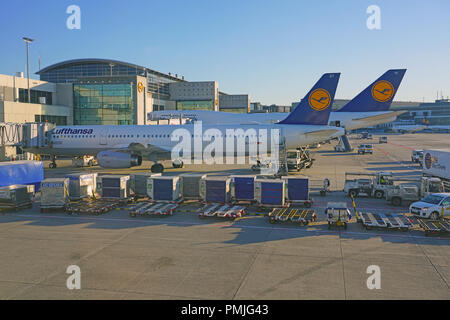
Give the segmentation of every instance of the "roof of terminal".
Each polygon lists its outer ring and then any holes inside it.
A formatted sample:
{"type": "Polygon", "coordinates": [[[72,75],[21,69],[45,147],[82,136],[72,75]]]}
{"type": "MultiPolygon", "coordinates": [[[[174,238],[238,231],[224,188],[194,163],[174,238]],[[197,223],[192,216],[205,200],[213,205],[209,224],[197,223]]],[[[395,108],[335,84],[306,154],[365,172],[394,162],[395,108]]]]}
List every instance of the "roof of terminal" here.
{"type": "Polygon", "coordinates": [[[46,67],[35,73],[37,74],[41,74],[61,67],[65,67],[73,65],[89,64],[98,63],[111,64],[118,65],[122,65],[142,70],[145,70],[150,73],[169,78],[173,80],[184,81],[184,79],[180,78],[167,74],[145,67],[130,63],[116,60],[109,59],[89,58],[85,58],[83,59],[75,59],[63,61],[46,67]]]}

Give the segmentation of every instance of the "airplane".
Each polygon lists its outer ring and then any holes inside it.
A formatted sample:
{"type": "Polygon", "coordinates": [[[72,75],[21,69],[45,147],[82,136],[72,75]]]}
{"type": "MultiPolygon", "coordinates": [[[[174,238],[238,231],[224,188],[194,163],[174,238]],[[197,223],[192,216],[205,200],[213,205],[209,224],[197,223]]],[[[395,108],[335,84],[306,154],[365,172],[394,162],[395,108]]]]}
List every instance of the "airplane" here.
{"type": "Polygon", "coordinates": [[[201,155],[205,149],[217,140],[216,146],[222,143],[226,151],[236,156],[243,148],[245,155],[249,154],[251,148],[257,146],[260,152],[270,153],[272,149],[272,140],[268,139],[263,144],[261,139],[265,129],[267,133],[278,132],[287,149],[295,149],[299,147],[341,136],[345,133],[344,129],[327,125],[340,73],[325,73],[317,82],[297,107],[282,120],[275,124],[262,124],[253,126],[236,124],[215,124],[203,125],[199,123],[179,125],[124,125],[58,126],[47,133],[49,144],[44,148],[35,149],[31,148],[24,151],[40,154],[47,154],[52,156],[51,168],[56,168],[56,155],[80,156],[85,155],[95,155],[100,166],[106,168],[128,168],[141,165],[144,156],[154,162],[150,170],[156,173],[163,172],[164,166],[157,161],[171,159],[175,165],[176,160],[180,161],[184,159],[174,158],[171,151],[184,141],[190,150],[182,149],[189,155],[201,155]],[[233,141],[231,150],[226,150],[229,137],[233,141]]]}
{"type": "MultiPolygon", "coordinates": [[[[343,127],[348,132],[352,130],[369,127],[394,121],[396,117],[406,111],[389,111],[391,104],[406,71],[406,69],[391,69],[386,72],[359,94],[340,109],[331,113],[329,120],[330,125],[343,127]]],[[[276,123],[286,117],[286,113],[234,113],[217,111],[197,110],[167,110],[165,111],[153,111],[148,114],[149,120],[155,120],[179,117],[189,118],[195,121],[203,121],[203,123],[230,124],[232,123],[249,124],[276,123]]]]}

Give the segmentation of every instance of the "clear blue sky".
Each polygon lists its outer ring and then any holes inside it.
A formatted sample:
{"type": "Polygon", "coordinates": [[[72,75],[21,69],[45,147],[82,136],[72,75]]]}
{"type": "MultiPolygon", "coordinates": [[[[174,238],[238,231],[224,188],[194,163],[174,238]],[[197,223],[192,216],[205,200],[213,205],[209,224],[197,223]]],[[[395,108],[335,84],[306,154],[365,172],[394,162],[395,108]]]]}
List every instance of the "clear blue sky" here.
{"type": "Polygon", "coordinates": [[[445,96],[450,95],[450,0],[428,1],[400,0],[392,1],[370,0],[321,1],[247,0],[188,0],[178,1],[130,0],[126,1],[108,0],[39,0],[3,1],[0,13],[1,47],[0,74],[9,74],[26,70],[26,53],[22,35],[37,39],[31,46],[31,72],[38,70],[38,56],[42,57],[42,67],[68,59],[79,58],[108,58],[126,61],[162,71],[184,75],[187,80],[217,80],[221,91],[229,93],[250,93],[252,101],[259,101],[265,104],[288,104],[301,98],[323,72],[342,72],[336,98],[351,98],[388,68],[408,68],[407,72],[395,100],[418,101],[435,99],[437,90],[442,90],[445,96]],[[66,25],[66,9],[71,3],[81,7],[81,30],[67,30],[66,25]],[[374,3],[381,8],[381,31],[366,29],[366,8],[374,3]]]}

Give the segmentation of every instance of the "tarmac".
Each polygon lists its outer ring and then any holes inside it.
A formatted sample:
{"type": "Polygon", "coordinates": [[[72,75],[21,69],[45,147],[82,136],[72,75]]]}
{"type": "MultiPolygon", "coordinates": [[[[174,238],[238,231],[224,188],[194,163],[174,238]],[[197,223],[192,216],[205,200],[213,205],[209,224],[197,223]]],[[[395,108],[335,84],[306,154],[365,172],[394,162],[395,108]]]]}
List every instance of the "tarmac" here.
{"type": "MultiPolygon", "coordinates": [[[[387,144],[378,144],[378,136],[374,135],[373,141],[351,139],[354,148],[360,143],[374,143],[374,155],[358,155],[354,152],[340,153],[333,151],[334,142],[312,150],[316,159],[313,167],[300,172],[314,179],[330,178],[332,192],[324,197],[313,195],[319,220],[305,227],[292,224],[269,224],[268,218],[253,210],[243,217],[235,220],[199,219],[195,211],[195,205],[184,206],[172,216],[163,218],[143,217],[131,218],[126,210],[118,209],[99,216],[71,216],[64,213],[40,213],[38,202],[32,209],[0,214],[0,299],[334,299],[450,299],[450,237],[427,237],[417,225],[409,232],[386,230],[366,230],[353,219],[346,230],[328,230],[323,210],[329,200],[351,202],[342,192],[345,172],[366,171],[392,171],[395,175],[412,177],[421,175],[420,167],[410,161],[411,151],[416,148],[450,148],[450,134],[390,134],[387,144]],[[70,265],[80,266],[81,274],[81,290],[68,290],[66,283],[69,276],[66,271],[70,265]],[[374,265],[380,268],[381,289],[369,289],[367,283],[371,274],[367,272],[368,267],[374,265]]],[[[220,174],[252,174],[247,165],[189,165],[181,169],[167,168],[167,174],[178,174],[182,172],[200,172],[220,174]]],[[[63,176],[70,172],[89,171],[115,173],[145,172],[151,164],[145,161],[142,167],[129,169],[71,168],[69,160],[60,160],[56,169],[45,169],[45,177],[63,176]]],[[[361,211],[406,213],[409,207],[393,207],[383,199],[361,198],[355,200],[361,211]]]]}

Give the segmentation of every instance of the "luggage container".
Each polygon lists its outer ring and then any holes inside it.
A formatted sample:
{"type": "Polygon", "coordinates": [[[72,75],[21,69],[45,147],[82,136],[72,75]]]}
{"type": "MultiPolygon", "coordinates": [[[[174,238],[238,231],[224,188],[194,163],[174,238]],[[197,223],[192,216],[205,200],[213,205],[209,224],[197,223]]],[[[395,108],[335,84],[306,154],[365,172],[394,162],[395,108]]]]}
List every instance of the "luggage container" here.
{"type": "Polygon", "coordinates": [[[104,175],[97,178],[97,190],[101,198],[107,198],[120,200],[124,200],[130,197],[130,175],[104,175]]]}
{"type": "Polygon", "coordinates": [[[0,209],[17,209],[27,207],[31,207],[32,205],[30,194],[28,190],[28,185],[10,185],[12,186],[0,187],[0,209]]]}
{"type": "Polygon", "coordinates": [[[130,187],[135,196],[140,197],[147,197],[147,186],[148,178],[150,177],[154,177],[161,176],[161,173],[136,173],[138,174],[134,174],[130,175],[130,187]]]}
{"type": "Polygon", "coordinates": [[[233,201],[254,201],[254,189],[255,175],[230,175],[231,181],[231,197],[233,201]]]}
{"type": "Polygon", "coordinates": [[[70,200],[78,200],[83,198],[95,196],[94,195],[96,187],[97,173],[75,173],[73,174],[69,174],[65,177],[69,179],[69,196],[70,200]]]}
{"type": "Polygon", "coordinates": [[[190,200],[199,200],[201,199],[200,190],[200,186],[201,180],[206,178],[208,176],[205,174],[184,174],[179,177],[181,177],[182,191],[182,195],[183,199],[190,200]]]}
{"type": "Polygon", "coordinates": [[[206,178],[201,180],[200,187],[200,193],[204,201],[208,203],[220,203],[224,204],[230,201],[230,185],[231,179],[225,176],[207,176],[206,178]]]}
{"type": "Polygon", "coordinates": [[[260,206],[274,207],[285,206],[285,180],[281,179],[264,179],[260,180],[258,178],[255,182],[255,199],[260,206]]]}
{"type": "Polygon", "coordinates": [[[26,185],[33,184],[35,187],[35,191],[39,190],[40,184],[42,180],[44,180],[43,161],[27,161],[23,161],[5,162],[0,162],[0,187],[12,185],[19,185],[17,184],[26,185]]]}
{"type": "Polygon", "coordinates": [[[291,176],[286,176],[281,178],[286,181],[285,186],[287,190],[286,195],[287,201],[293,204],[301,204],[307,207],[311,207],[313,202],[310,198],[309,193],[309,180],[307,177],[291,176]]]}
{"type": "Polygon", "coordinates": [[[158,176],[156,177],[149,177],[147,184],[147,194],[152,200],[157,201],[167,201],[172,202],[179,201],[181,192],[180,187],[180,177],[176,176],[158,176]]]}
{"type": "Polygon", "coordinates": [[[40,190],[41,192],[41,202],[40,206],[43,213],[47,209],[64,209],[66,205],[68,200],[69,178],[50,178],[42,181],[40,190]]]}

